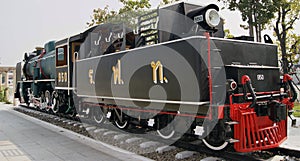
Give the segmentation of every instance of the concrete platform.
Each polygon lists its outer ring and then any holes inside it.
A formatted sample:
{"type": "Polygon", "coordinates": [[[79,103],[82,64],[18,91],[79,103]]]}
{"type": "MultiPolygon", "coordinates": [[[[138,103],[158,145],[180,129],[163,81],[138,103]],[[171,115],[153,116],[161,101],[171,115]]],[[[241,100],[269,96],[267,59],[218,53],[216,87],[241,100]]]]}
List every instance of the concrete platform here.
{"type": "Polygon", "coordinates": [[[291,127],[291,121],[292,120],[288,119],[288,136],[287,140],[283,142],[280,146],[281,147],[289,149],[299,150],[300,152],[300,118],[296,118],[297,120],[297,122],[295,127],[291,127]]]}
{"type": "Polygon", "coordinates": [[[130,160],[150,160],[135,154],[88,138],[67,130],[36,119],[12,110],[12,106],[0,104],[0,160],[3,161],[76,161],[104,161],[111,160],[109,161],[130,160]]]}

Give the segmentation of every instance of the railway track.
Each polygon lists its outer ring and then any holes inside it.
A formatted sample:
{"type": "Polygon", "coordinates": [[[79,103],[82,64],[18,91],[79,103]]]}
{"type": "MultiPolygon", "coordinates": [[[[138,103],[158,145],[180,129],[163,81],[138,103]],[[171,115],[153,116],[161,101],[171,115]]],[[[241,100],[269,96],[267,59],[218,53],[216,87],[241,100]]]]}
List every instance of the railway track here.
{"type": "Polygon", "coordinates": [[[109,122],[104,122],[100,127],[90,121],[90,120],[77,117],[71,117],[67,115],[55,114],[50,114],[38,109],[30,108],[26,108],[25,106],[15,107],[15,110],[50,123],[95,139],[124,149],[144,156],[156,160],[180,160],[187,161],[200,160],[209,157],[215,160],[238,161],[244,160],[251,161],[264,160],[277,155],[283,156],[287,160],[300,160],[300,151],[292,150],[281,148],[277,148],[266,151],[242,154],[234,152],[230,147],[225,151],[218,151],[218,152],[207,149],[200,141],[188,137],[184,137],[181,139],[170,145],[165,141],[160,139],[157,135],[150,133],[150,135],[138,135],[146,132],[138,128],[130,129],[132,130],[126,132],[118,129],[109,122]]]}

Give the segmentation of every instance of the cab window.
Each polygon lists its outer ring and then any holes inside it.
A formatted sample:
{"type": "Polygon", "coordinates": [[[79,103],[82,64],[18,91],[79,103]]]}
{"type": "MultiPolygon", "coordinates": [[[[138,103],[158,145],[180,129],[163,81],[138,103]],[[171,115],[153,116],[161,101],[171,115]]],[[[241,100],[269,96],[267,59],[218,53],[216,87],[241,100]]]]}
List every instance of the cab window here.
{"type": "Polygon", "coordinates": [[[60,47],[56,48],[56,65],[58,66],[62,66],[67,65],[67,46],[62,46],[64,47],[60,47]]]}

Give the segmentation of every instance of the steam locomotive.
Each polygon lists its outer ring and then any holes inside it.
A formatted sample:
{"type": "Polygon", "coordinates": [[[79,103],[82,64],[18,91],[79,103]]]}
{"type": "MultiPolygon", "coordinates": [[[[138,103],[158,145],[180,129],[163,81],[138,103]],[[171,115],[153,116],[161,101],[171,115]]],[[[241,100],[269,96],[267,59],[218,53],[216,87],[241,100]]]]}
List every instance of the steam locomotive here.
{"type": "Polygon", "coordinates": [[[249,37],[240,37],[232,39],[224,39],[223,22],[218,13],[219,9],[215,4],[201,6],[184,2],[179,2],[146,12],[136,18],[136,22],[129,20],[128,15],[121,18],[128,21],[115,20],[92,27],[84,32],[55,42],[51,41],[45,44],[44,48],[36,48],[35,52],[25,53],[24,61],[17,64],[17,86],[15,97],[19,98],[20,102],[53,112],[92,118],[96,123],[101,124],[106,118],[122,130],[132,125],[156,130],[162,138],[168,139],[177,134],[191,134],[200,138],[206,146],[214,150],[223,150],[229,143],[233,143],[235,150],[239,152],[248,152],[276,147],[287,138],[287,117],[297,96],[291,82],[291,77],[286,74],[281,76],[278,64],[277,46],[272,44],[251,42],[249,37]]]}

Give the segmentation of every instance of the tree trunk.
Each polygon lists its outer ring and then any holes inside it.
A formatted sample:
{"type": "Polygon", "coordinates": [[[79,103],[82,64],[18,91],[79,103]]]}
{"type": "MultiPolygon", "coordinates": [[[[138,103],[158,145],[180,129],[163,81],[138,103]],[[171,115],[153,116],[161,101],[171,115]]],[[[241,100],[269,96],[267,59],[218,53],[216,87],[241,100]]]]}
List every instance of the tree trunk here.
{"type": "Polygon", "coordinates": [[[257,40],[258,42],[262,42],[262,38],[261,40],[262,36],[261,34],[262,30],[262,25],[260,23],[258,26],[258,35],[257,40]]]}
{"type": "Polygon", "coordinates": [[[252,14],[250,14],[248,15],[249,21],[248,19],[249,31],[249,36],[254,37],[254,32],[253,19],[252,14]]]}
{"type": "Polygon", "coordinates": [[[285,8],[281,7],[282,11],[282,15],[281,22],[282,32],[281,34],[282,36],[280,41],[279,39],[280,43],[282,55],[283,69],[284,74],[287,74],[288,72],[288,62],[287,58],[286,45],[286,38],[287,34],[285,21],[287,10],[285,8]]]}
{"type": "Polygon", "coordinates": [[[258,25],[255,25],[255,29],[256,41],[259,42],[259,34],[258,36],[259,32],[258,34],[259,30],[258,32],[259,28],[258,30],[258,25]]]}

